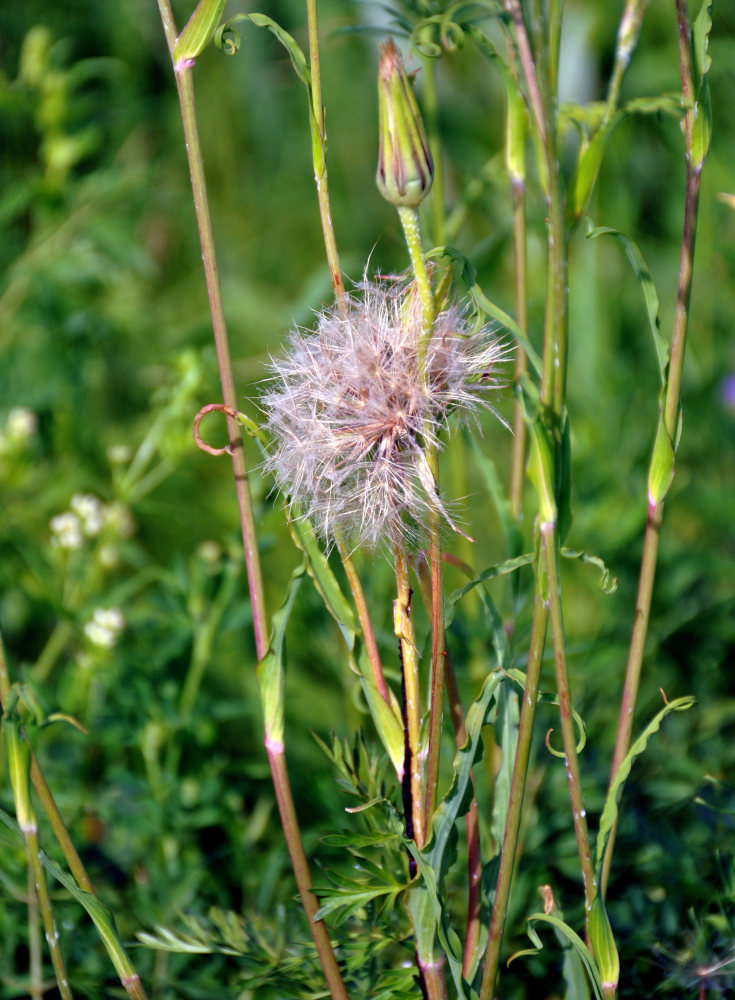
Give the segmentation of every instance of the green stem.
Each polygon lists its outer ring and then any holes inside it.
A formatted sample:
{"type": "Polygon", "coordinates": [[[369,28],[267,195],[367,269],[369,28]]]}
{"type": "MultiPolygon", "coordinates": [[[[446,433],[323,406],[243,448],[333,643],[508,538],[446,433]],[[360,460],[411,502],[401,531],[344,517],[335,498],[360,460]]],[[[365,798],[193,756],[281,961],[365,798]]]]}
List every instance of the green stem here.
{"type": "Polygon", "coordinates": [[[605,112],[605,122],[609,119],[617,107],[622,80],[637,42],[647,0],[627,0],[622,14],[617,33],[615,59],[609,84],[605,112]]]}
{"type": "Polygon", "coordinates": [[[411,591],[406,553],[402,542],[395,542],[394,549],[397,596],[394,615],[394,631],[400,643],[402,672],[405,698],[405,716],[407,753],[411,798],[411,810],[412,836],[420,850],[425,842],[425,826],[423,806],[423,782],[420,749],[421,704],[418,659],[411,605],[411,591]]]}
{"type": "Polygon", "coordinates": [[[31,1000],[43,1000],[44,994],[42,954],[39,920],[39,913],[38,898],[32,871],[29,865],[27,884],[28,906],[28,916],[30,992],[31,1000]]]}
{"type": "MultiPolygon", "coordinates": [[[[688,327],[696,233],[701,163],[695,165],[692,160],[692,141],[694,125],[694,95],[688,11],[685,0],[676,0],[682,87],[684,106],[689,108],[684,119],[686,171],[684,217],[677,294],[672,334],[671,351],[663,413],[664,424],[672,442],[676,442],[676,432],[679,415],[681,383],[688,327]]],[[[643,663],[664,510],[664,499],[657,501],[649,495],[647,519],[636,603],[610,779],[611,785],[630,746],[635,708],[643,663]]],[[[617,826],[617,822],[611,831],[605,856],[601,880],[601,891],[604,896],[608,883],[617,826]]]]}
{"type": "Polygon", "coordinates": [[[517,850],[522,811],[538,695],[540,674],[548,616],[546,603],[537,583],[534,605],[528,663],[519,723],[517,745],[510,788],[508,810],[500,861],[481,987],[480,1000],[492,1000],[499,966],[501,947],[517,850]]]}
{"type": "Polygon", "coordinates": [[[348,1000],[348,995],[334,953],[326,925],[323,921],[314,919],[318,908],[318,902],[312,891],[312,882],[297,819],[282,745],[266,745],[267,754],[280,817],[290,858],[302,904],[308,920],[310,930],[328,986],[332,1000],[348,1000]]]}
{"type": "Polygon", "coordinates": [[[345,293],[331,212],[326,161],[326,131],[322,96],[318,28],[316,0],[307,0],[307,15],[311,85],[312,109],[316,135],[312,126],[312,153],[319,208],[325,247],[335,296],[339,302],[344,299],[345,293]]]}
{"type": "Polygon", "coordinates": [[[34,881],[47,942],[49,946],[54,973],[62,1000],[72,1000],[73,996],[70,988],[55,921],[39,855],[40,849],[36,830],[28,828],[23,830],[26,844],[28,858],[34,881]]]}
{"type": "Polygon", "coordinates": [[[551,0],[549,12],[549,51],[550,57],[549,66],[550,94],[556,99],[558,88],[558,70],[562,24],[564,0],[551,0]]]}
{"type": "Polygon", "coordinates": [[[592,859],[576,744],[577,740],[573,715],[565,648],[560,586],[557,559],[557,543],[556,526],[552,521],[541,525],[541,536],[549,593],[550,620],[563,742],[575,834],[585,890],[586,911],[588,912],[596,893],[594,865],[592,859]]]}
{"type": "Polygon", "coordinates": [[[425,375],[426,354],[433,329],[435,317],[435,301],[423,250],[418,211],[413,207],[399,206],[398,210],[411,260],[412,269],[416,280],[422,307],[422,334],[419,344],[418,360],[420,374],[425,375]]]}
{"type": "MultiPolygon", "coordinates": [[[[527,330],[528,319],[527,298],[527,248],[525,202],[525,184],[523,180],[512,178],[511,185],[513,208],[515,297],[516,320],[523,331],[527,330]]],[[[516,399],[514,405],[512,452],[511,469],[510,498],[511,512],[516,521],[521,521],[526,449],[526,426],[520,401],[516,399]]],[[[514,383],[519,384],[527,368],[526,354],[521,345],[517,345],[515,362],[514,383]]]]}
{"type": "Polygon", "coordinates": [[[59,657],[63,652],[74,635],[74,626],[65,618],[56,623],[41,651],[32,669],[34,681],[40,685],[46,682],[59,657]]]}

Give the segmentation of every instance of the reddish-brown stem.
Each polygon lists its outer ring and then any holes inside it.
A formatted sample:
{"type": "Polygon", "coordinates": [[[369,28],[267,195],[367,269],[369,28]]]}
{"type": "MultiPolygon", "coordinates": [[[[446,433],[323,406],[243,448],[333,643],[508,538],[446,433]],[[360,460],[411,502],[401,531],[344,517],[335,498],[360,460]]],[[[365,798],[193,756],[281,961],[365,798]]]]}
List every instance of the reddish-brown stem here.
{"type": "Polygon", "coordinates": [[[361,582],[353,561],[343,541],[338,537],[337,545],[356,607],[367,654],[371,665],[373,679],[381,696],[387,704],[391,706],[390,694],[385,679],[374,630],[361,582]]]}
{"type": "Polygon", "coordinates": [[[294,874],[304,910],[308,920],[310,931],[318,952],[322,968],[333,1000],[349,1000],[340,972],[325,923],[314,919],[318,908],[318,902],[312,891],[312,882],[297,819],[282,746],[272,746],[265,744],[280,817],[294,874]]]}
{"type": "Polygon", "coordinates": [[[585,889],[586,911],[590,908],[596,893],[594,868],[590,847],[576,744],[576,737],[566,657],[560,589],[556,553],[556,532],[554,523],[546,523],[541,526],[543,553],[546,566],[549,595],[550,619],[557,689],[565,759],[572,810],[573,823],[585,889]]]}

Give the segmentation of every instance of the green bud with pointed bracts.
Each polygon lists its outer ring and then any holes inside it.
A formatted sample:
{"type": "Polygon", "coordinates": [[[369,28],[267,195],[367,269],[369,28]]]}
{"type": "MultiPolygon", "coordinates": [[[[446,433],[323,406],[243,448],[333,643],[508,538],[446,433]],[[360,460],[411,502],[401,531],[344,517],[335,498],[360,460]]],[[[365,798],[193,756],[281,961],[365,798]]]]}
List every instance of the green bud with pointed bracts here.
{"type": "Polygon", "coordinates": [[[395,206],[417,207],[429,192],[433,179],[434,167],[421,115],[399,51],[390,39],[381,46],[378,86],[379,118],[379,156],[376,183],[383,197],[395,206]]]}

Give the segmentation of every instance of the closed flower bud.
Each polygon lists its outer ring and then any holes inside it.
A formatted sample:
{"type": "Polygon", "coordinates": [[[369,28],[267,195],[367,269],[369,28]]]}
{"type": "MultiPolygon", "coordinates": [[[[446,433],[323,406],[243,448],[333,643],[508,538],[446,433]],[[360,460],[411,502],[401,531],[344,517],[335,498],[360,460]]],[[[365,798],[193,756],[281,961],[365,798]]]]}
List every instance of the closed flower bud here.
{"type": "Polygon", "coordinates": [[[382,196],[394,206],[417,207],[431,189],[434,167],[419,109],[398,49],[391,40],[381,46],[378,86],[379,124],[379,156],[376,182],[382,196]]]}

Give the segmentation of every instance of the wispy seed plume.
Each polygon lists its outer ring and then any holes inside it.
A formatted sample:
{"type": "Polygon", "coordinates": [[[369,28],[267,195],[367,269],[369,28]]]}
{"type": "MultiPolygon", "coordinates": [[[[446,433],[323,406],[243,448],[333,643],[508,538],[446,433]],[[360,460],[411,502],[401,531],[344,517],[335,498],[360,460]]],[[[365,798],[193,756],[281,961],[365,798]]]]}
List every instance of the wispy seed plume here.
{"type": "Polygon", "coordinates": [[[352,544],[373,547],[422,536],[429,511],[434,510],[449,518],[434,488],[424,451],[428,445],[440,445],[439,434],[452,412],[464,417],[480,406],[489,406],[488,392],[499,387],[497,367],[504,354],[504,346],[490,327],[473,328],[461,308],[451,305],[438,315],[422,362],[418,363],[423,314],[414,286],[398,279],[361,285],[339,305],[320,314],[315,333],[297,329],[291,334],[286,357],[272,361],[272,383],[261,399],[272,444],[266,466],[279,488],[330,544],[337,534],[352,544]]]}

